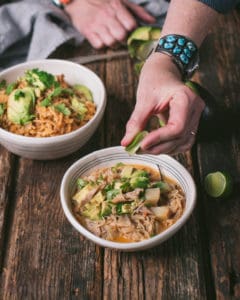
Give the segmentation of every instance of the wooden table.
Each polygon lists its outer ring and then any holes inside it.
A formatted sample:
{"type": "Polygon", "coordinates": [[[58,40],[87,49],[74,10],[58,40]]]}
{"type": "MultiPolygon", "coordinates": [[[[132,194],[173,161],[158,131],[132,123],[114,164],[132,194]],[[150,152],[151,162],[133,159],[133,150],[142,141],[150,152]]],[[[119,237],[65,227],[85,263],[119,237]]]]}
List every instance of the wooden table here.
{"type": "MultiPolygon", "coordinates": [[[[1,274],[0,299],[163,299],[210,299],[240,299],[240,205],[239,184],[235,186],[234,192],[228,200],[220,201],[209,199],[204,192],[202,182],[206,173],[218,170],[226,170],[236,178],[240,176],[240,136],[236,132],[221,141],[198,142],[190,152],[175,157],[191,172],[196,182],[198,193],[197,206],[187,224],[172,238],[156,248],[146,251],[134,253],[126,253],[100,248],[80,235],[74,230],[65,217],[60,204],[59,189],[63,174],[72,163],[92,151],[106,147],[118,145],[124,133],[125,124],[134,106],[137,78],[133,71],[133,62],[127,57],[106,62],[92,63],[87,66],[96,72],[103,80],[106,86],[108,97],[106,112],[100,127],[85,147],[68,157],[54,161],[33,161],[17,157],[0,146],[0,260],[1,274]]],[[[214,93],[219,101],[224,101],[225,105],[238,108],[240,104],[240,12],[235,12],[227,16],[221,16],[215,28],[210,34],[203,46],[200,72],[195,77],[200,83],[214,93]]],[[[73,53],[76,55],[89,53],[90,47],[86,45],[73,53]]]]}

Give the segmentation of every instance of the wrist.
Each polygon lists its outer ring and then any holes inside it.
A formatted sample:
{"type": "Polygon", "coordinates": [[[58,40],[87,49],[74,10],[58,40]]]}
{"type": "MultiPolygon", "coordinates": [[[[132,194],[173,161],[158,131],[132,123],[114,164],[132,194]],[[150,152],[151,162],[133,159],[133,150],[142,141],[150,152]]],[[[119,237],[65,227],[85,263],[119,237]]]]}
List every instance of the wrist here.
{"type": "Polygon", "coordinates": [[[170,34],[161,37],[155,50],[155,52],[164,54],[171,57],[172,61],[178,68],[181,74],[184,81],[192,77],[194,73],[199,66],[199,59],[198,48],[194,41],[187,37],[182,35],[174,34],[170,34]]]}
{"type": "Polygon", "coordinates": [[[156,66],[159,70],[159,76],[163,76],[166,77],[166,75],[171,76],[180,81],[182,81],[182,75],[179,69],[173,62],[170,56],[163,54],[165,53],[160,53],[154,52],[148,57],[147,62],[150,68],[156,68],[156,66]]]}

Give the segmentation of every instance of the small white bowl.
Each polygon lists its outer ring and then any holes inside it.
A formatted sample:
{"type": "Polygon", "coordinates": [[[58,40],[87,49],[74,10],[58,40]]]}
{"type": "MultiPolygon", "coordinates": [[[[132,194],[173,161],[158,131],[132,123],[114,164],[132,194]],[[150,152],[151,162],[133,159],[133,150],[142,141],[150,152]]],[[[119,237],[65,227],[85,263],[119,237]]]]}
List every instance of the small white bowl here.
{"type": "Polygon", "coordinates": [[[121,146],[108,148],[94,152],[82,158],[73,164],[66,172],[62,180],[60,194],[62,207],[68,220],[78,232],[90,240],[101,246],[124,251],[135,251],[147,249],[155,246],[165,241],[178,231],[185,223],[190,216],[194,208],[196,201],[196,190],[194,182],[190,174],[178,161],[167,155],[160,155],[156,156],[152,155],[129,155],[121,146]],[[119,162],[145,165],[157,169],[157,165],[160,166],[162,174],[167,176],[173,179],[179,183],[186,195],[186,206],[182,216],[174,224],[164,231],[157,235],[149,239],[143,241],[130,243],[122,243],[109,241],[95,235],[89,231],[78,222],[73,213],[71,207],[71,198],[76,189],[76,182],[78,178],[84,174],[88,174],[92,171],[98,168],[112,166],[119,162]]]}
{"type": "Polygon", "coordinates": [[[15,134],[1,128],[0,129],[0,143],[11,152],[23,157],[32,159],[41,160],[56,159],[70,154],[81,148],[90,138],[96,130],[104,114],[106,103],[106,95],[105,88],[102,81],[94,72],[87,68],[76,63],[63,60],[49,59],[41,60],[31,61],[17,65],[7,69],[0,73],[0,81],[4,79],[9,83],[15,81],[18,77],[24,75],[25,70],[36,68],[46,71],[55,75],[64,74],[66,82],[71,85],[78,84],[86,85],[91,91],[97,107],[94,117],[86,124],[82,127],[72,132],[58,136],[38,138],[39,137],[28,137],[15,134]]]}

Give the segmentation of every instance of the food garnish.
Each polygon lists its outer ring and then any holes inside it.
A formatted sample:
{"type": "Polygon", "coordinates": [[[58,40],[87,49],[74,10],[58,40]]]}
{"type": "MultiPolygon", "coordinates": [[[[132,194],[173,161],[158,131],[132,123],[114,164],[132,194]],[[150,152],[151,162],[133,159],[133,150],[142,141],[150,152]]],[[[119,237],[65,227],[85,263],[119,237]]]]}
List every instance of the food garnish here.
{"type": "Polygon", "coordinates": [[[8,84],[3,79],[0,84],[0,105],[1,127],[11,132],[27,136],[46,137],[68,133],[81,127],[89,121],[95,114],[96,108],[91,91],[86,86],[78,84],[71,86],[64,79],[64,75],[54,75],[45,71],[36,68],[25,71],[24,75],[20,77],[14,82],[8,84]]]}
{"type": "Polygon", "coordinates": [[[160,178],[159,171],[148,166],[120,163],[110,167],[98,169],[92,172],[88,175],[82,177],[77,180],[76,191],[72,197],[72,208],[75,216],[82,225],[95,234],[105,239],[120,242],[136,242],[153,237],[175,223],[181,216],[185,207],[185,195],[178,183],[171,179],[164,176],[160,178]]]}

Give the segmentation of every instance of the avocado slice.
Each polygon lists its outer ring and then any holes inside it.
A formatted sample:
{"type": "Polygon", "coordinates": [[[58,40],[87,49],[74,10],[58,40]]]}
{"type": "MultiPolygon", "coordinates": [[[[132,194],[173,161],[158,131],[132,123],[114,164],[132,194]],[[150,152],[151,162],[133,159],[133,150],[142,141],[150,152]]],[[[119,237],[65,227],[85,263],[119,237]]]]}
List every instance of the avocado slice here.
{"type": "Polygon", "coordinates": [[[111,214],[112,212],[112,206],[109,202],[105,201],[102,202],[101,213],[101,217],[105,217],[111,214]]]}
{"type": "Polygon", "coordinates": [[[124,166],[121,172],[121,177],[123,177],[130,178],[134,169],[133,166],[127,165],[125,166],[124,166]]]}
{"type": "Polygon", "coordinates": [[[149,26],[141,26],[132,32],[127,41],[128,49],[129,53],[132,58],[136,58],[139,60],[145,60],[152,51],[156,45],[157,40],[160,38],[161,30],[160,28],[157,28],[149,26]]]}
{"type": "Polygon", "coordinates": [[[152,28],[150,32],[150,36],[151,40],[159,40],[161,33],[161,29],[156,27],[155,27],[153,28],[152,28]]]}
{"type": "Polygon", "coordinates": [[[135,56],[138,60],[143,61],[145,61],[155,48],[157,44],[157,41],[153,40],[149,40],[151,41],[141,42],[141,43],[137,48],[136,46],[135,56]]]}
{"type": "Polygon", "coordinates": [[[10,121],[16,124],[24,125],[28,123],[34,119],[33,111],[35,103],[35,95],[33,89],[31,88],[26,87],[26,88],[19,89],[15,89],[9,96],[7,107],[7,116],[10,121]]]}
{"type": "Polygon", "coordinates": [[[83,103],[74,95],[71,100],[71,105],[73,110],[78,114],[80,118],[83,118],[85,114],[87,111],[87,109],[84,103],[83,103]]]}
{"type": "Polygon", "coordinates": [[[93,97],[92,93],[89,88],[88,88],[84,85],[77,84],[73,86],[73,89],[77,92],[84,95],[87,100],[93,102],[93,97]]]}
{"type": "Polygon", "coordinates": [[[150,38],[150,33],[152,29],[152,27],[150,26],[141,26],[134,30],[130,35],[127,41],[127,44],[130,46],[134,40],[143,41],[148,41],[150,38]]]}
{"type": "Polygon", "coordinates": [[[82,214],[83,215],[88,218],[92,220],[99,220],[101,215],[101,207],[104,200],[104,197],[101,191],[99,191],[89,202],[85,204],[83,209],[82,214]]]}

